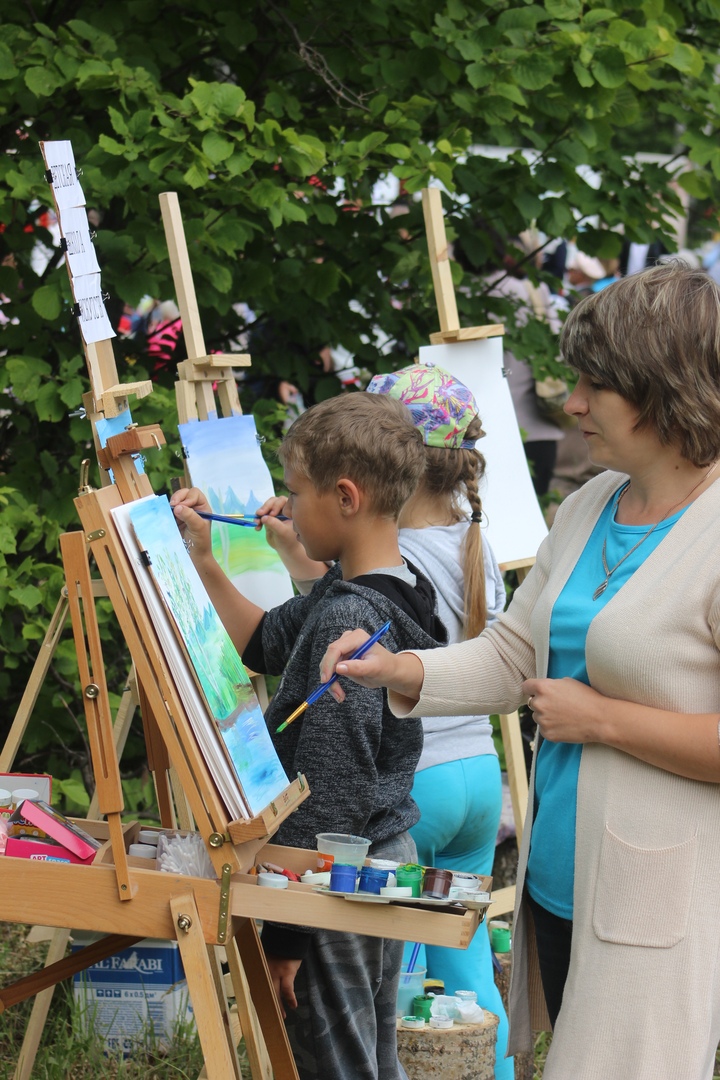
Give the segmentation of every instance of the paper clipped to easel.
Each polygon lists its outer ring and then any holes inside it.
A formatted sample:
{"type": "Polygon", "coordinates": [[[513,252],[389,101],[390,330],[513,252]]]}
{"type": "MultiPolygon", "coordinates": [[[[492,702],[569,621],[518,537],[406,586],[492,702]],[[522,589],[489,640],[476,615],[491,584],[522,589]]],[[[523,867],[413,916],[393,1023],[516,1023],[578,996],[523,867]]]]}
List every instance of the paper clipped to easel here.
{"type": "Polygon", "coordinates": [[[85,196],[79,181],[72,145],[68,140],[41,142],[40,146],[47,169],[46,175],[53,194],[61,233],[66,247],[66,258],[70,272],[70,281],[75,303],[74,312],[77,316],[83,339],[86,344],[93,344],[116,336],[107,314],[101,282],[100,268],[92,242],[85,204],[85,196]]]}
{"type": "Polygon", "coordinates": [[[548,531],[533,486],[507,380],[504,373],[503,337],[490,338],[423,347],[419,351],[419,363],[425,364],[433,363],[445,369],[462,381],[472,392],[476,398],[485,435],[476,445],[486,459],[486,474],[480,489],[485,520],[483,529],[499,563],[504,564],[532,559],[548,531]]]}
{"type": "MultiPolygon", "coordinates": [[[[274,492],[272,477],[261,453],[254,418],[250,413],[203,421],[193,421],[178,425],[191,482],[203,491],[214,514],[252,515],[274,492]]],[[[293,589],[289,575],[276,551],[266,541],[265,530],[239,529],[228,524],[214,523],[212,530],[213,553],[227,575],[244,596],[265,609],[275,607],[292,597],[293,589]]]]}

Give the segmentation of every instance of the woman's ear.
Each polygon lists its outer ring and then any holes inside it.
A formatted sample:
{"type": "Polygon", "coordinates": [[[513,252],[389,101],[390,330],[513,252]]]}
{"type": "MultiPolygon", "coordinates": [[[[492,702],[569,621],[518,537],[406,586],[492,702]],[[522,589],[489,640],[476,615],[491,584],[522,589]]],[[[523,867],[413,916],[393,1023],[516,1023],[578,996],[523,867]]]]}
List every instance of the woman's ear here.
{"type": "Polygon", "coordinates": [[[361,495],[360,490],[353,480],[346,478],[340,478],[336,483],[335,488],[335,492],[338,499],[338,503],[341,514],[349,517],[357,513],[361,505],[361,495]]]}

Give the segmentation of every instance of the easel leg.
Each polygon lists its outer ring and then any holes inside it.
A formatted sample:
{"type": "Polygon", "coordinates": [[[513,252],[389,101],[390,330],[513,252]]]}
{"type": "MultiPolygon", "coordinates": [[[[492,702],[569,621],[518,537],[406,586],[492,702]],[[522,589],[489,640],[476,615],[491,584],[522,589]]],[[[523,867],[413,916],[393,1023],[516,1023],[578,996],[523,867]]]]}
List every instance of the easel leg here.
{"type": "Polygon", "coordinates": [[[69,604],[66,590],[64,590],[55,610],[34,665],[11,728],[0,755],[0,772],[10,772],[19,746],[25,733],[26,728],[51,663],[68,614],[69,604]]]}
{"type": "Polygon", "coordinates": [[[240,1080],[240,1069],[236,1052],[230,1046],[203,934],[202,926],[193,895],[189,893],[183,896],[174,897],[169,901],[173,919],[177,927],[178,941],[206,1066],[208,1080],[240,1080]]]}
{"type": "MultiPolygon", "coordinates": [[[[52,986],[36,995],[25,1033],[13,1080],[31,1080],[32,1073],[39,1045],[41,1040],[55,988],[52,986]]],[[[71,932],[65,928],[54,930],[45,961],[46,968],[64,957],[71,932]]]]}
{"type": "Polygon", "coordinates": [[[270,975],[254,920],[246,919],[240,926],[235,938],[247,981],[252,988],[253,1000],[276,1080],[299,1080],[298,1074],[279,1007],[271,981],[270,975]]]}
{"type": "MultiPolygon", "coordinates": [[[[56,986],[51,986],[36,995],[23,1040],[13,1080],[31,1080],[32,1072],[56,986]]],[[[134,671],[132,667],[128,677],[126,689],[117,712],[113,730],[113,737],[119,758],[121,756],[128,736],[134,713],[138,703],[137,685],[134,671]]],[[[52,932],[44,967],[48,967],[65,956],[71,932],[68,928],[54,928],[52,932]]],[[[88,810],[88,819],[94,819],[98,812],[98,795],[95,791],[88,810]]],[[[64,613],[58,631],[65,622],[64,613]]],[[[53,622],[58,618],[57,610],[53,622]]]]}
{"type": "Polygon", "coordinates": [[[273,1070],[258,1016],[253,1004],[249,983],[241,961],[238,946],[233,936],[229,941],[226,950],[239,1018],[240,1026],[245,1038],[245,1044],[252,1075],[255,1080],[273,1080],[273,1070]]]}

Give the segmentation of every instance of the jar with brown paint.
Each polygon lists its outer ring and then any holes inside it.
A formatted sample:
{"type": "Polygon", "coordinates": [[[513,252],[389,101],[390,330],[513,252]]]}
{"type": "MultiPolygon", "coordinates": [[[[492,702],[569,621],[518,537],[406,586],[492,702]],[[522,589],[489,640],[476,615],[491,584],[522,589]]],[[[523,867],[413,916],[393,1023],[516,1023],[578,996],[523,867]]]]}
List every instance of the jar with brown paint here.
{"type": "Polygon", "coordinates": [[[453,876],[451,871],[437,868],[426,868],[423,881],[423,886],[422,897],[428,899],[446,899],[449,895],[450,888],[452,883],[453,876]]]}

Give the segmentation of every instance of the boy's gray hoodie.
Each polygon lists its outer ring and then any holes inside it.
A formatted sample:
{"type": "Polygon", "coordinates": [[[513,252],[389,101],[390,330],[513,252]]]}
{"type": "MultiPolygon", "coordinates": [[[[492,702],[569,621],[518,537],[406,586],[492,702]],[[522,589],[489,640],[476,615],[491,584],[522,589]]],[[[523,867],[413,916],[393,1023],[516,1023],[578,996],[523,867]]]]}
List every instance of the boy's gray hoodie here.
{"type": "MultiPolygon", "coordinates": [[[[306,774],[312,794],[284,821],[274,839],[279,844],[316,850],[316,833],[328,831],[366,836],[373,845],[405,831],[419,819],[419,811],[410,793],[423,739],[421,720],[397,720],[388,709],[386,690],[364,688],[348,680],[341,680],[347,699],[339,705],[328,692],[279,735],[275,729],[319,686],[319,664],[328,646],[348,629],[361,628],[372,634],[390,619],[391,626],[381,643],[391,651],[432,648],[447,641],[445,629],[436,614],[435,592],[426,578],[410,566],[418,581],[415,587],[385,574],[370,574],[354,580],[344,581],[337,565],[316,583],[309,595],[297,597],[266,613],[242,657],[252,670],[283,676],[266,713],[266,721],[281,762],[291,780],[299,772],[306,774]]],[[[285,948],[270,949],[264,940],[266,951],[282,955],[293,955],[285,948]]],[[[269,924],[263,932],[264,938],[273,931],[269,924]]]]}

